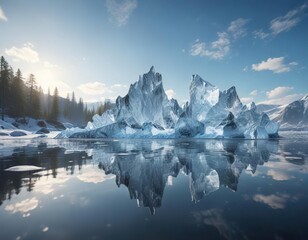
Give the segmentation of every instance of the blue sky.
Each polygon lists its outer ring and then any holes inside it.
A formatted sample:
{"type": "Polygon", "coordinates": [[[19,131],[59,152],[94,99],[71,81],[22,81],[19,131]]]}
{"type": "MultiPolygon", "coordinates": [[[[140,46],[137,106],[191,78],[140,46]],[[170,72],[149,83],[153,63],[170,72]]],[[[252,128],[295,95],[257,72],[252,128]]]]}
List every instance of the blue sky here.
{"type": "Polygon", "coordinates": [[[0,0],[0,55],[4,56],[15,69],[20,68],[26,78],[29,73],[35,74],[39,83],[46,91],[48,86],[52,89],[57,85],[62,96],[74,90],[77,96],[87,101],[97,101],[107,98],[113,99],[126,93],[130,84],[138,80],[138,76],[148,71],[152,65],[162,74],[164,87],[168,94],[182,102],[188,99],[191,75],[197,73],[206,80],[223,90],[235,85],[244,103],[251,101],[284,104],[299,98],[308,92],[308,2],[292,0],[261,1],[249,0],[236,1],[222,0],[212,1],[200,0],[118,0],[94,1],[76,0],[72,1],[52,0],[0,0]]]}

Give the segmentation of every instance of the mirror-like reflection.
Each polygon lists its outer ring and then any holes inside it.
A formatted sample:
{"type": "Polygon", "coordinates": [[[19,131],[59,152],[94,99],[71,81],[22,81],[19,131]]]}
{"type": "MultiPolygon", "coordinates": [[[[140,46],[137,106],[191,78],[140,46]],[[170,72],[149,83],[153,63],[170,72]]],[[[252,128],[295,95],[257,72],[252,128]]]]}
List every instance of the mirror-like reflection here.
{"type": "Polygon", "coordinates": [[[205,196],[214,191],[218,190],[220,186],[225,186],[235,191],[237,188],[239,178],[243,169],[249,168],[253,173],[256,171],[257,165],[261,165],[269,160],[270,154],[277,152],[278,142],[222,141],[169,141],[167,145],[165,141],[161,142],[139,142],[134,144],[128,142],[112,142],[106,150],[93,149],[93,159],[99,162],[99,166],[104,170],[106,174],[112,174],[116,176],[116,181],[117,185],[123,184],[128,188],[131,198],[137,199],[139,205],[149,207],[153,214],[154,209],[161,206],[165,185],[181,172],[185,173],[189,178],[189,185],[192,199],[195,203],[200,200],[205,196]]]}
{"type": "MultiPolygon", "coordinates": [[[[205,236],[203,231],[207,229],[209,239],[257,239],[261,237],[284,237],[289,235],[280,232],[254,233],[257,237],[252,237],[253,228],[240,220],[241,206],[251,205],[247,211],[258,216],[258,210],[254,211],[250,207],[268,206],[264,213],[276,210],[285,211],[286,216],[288,207],[292,205],[293,211],[301,207],[308,207],[303,202],[307,197],[307,190],[301,187],[307,180],[307,141],[302,139],[261,141],[231,140],[106,140],[99,141],[91,140],[50,140],[4,141],[0,146],[0,222],[20,222],[16,218],[36,220],[43,217],[45,211],[61,210],[58,214],[63,217],[63,221],[72,221],[76,224],[76,219],[72,220],[70,214],[72,208],[83,213],[93,221],[102,217],[91,210],[92,206],[114,214],[108,213],[104,218],[115,221],[117,216],[118,221],[126,226],[127,211],[137,222],[143,219],[136,217],[139,213],[136,207],[122,209],[132,203],[127,197],[127,192],[130,198],[136,200],[138,206],[148,208],[156,220],[164,216],[173,219],[183,215],[191,221],[184,223],[185,219],[177,220],[176,224],[198,229],[198,237],[205,236]],[[22,165],[41,167],[43,170],[23,171],[6,171],[22,165]],[[227,204],[237,199],[233,204],[234,210],[227,204]],[[125,202],[122,208],[116,202],[125,202]],[[56,206],[52,203],[56,201],[61,203],[56,206]],[[191,200],[187,200],[187,191],[191,200]],[[118,194],[126,196],[118,198],[118,194]],[[163,209],[157,214],[158,209],[163,209]],[[235,208],[239,211],[235,214],[235,208]],[[123,212],[119,213],[120,208],[123,212]]],[[[41,234],[49,232],[54,238],[57,230],[40,222],[40,231],[14,235],[17,229],[1,233],[0,236],[21,239],[40,238],[41,234]]],[[[117,239],[117,233],[109,234],[100,232],[98,227],[93,229],[94,237],[78,235],[74,235],[69,228],[64,232],[75,239],[93,239],[108,236],[117,239]]],[[[291,231],[294,236],[307,236],[306,230],[298,230],[292,225],[291,231]]],[[[106,227],[110,229],[111,223],[106,223],[106,227]]],[[[156,227],[163,223],[155,222],[156,227]]],[[[183,235],[175,237],[186,239],[183,235]]]]}
{"type": "Polygon", "coordinates": [[[140,206],[148,207],[153,214],[155,209],[161,206],[165,185],[182,172],[189,177],[189,187],[193,201],[197,202],[210,193],[224,186],[236,191],[241,172],[246,168],[254,174],[258,165],[262,165],[269,160],[271,154],[278,152],[278,141],[218,141],[189,141],[185,140],[151,141],[138,140],[133,142],[126,140],[122,141],[109,141],[105,142],[81,141],[59,142],[58,146],[49,146],[45,143],[40,143],[36,145],[14,148],[12,154],[1,158],[1,177],[0,190],[1,194],[0,203],[11,198],[12,194],[18,194],[23,187],[32,192],[36,183],[40,181],[42,176],[56,178],[58,174],[58,169],[65,169],[67,174],[74,175],[76,169],[80,170],[89,160],[107,175],[115,175],[117,186],[124,185],[128,188],[130,197],[136,199],[140,206]],[[41,166],[45,171],[35,173],[31,172],[5,172],[10,166],[28,165],[41,166]]]}

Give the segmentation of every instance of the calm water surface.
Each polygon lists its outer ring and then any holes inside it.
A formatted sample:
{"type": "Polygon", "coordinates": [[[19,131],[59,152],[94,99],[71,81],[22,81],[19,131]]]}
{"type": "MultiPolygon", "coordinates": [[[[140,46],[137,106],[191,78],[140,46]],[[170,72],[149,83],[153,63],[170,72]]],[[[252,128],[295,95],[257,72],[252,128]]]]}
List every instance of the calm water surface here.
{"type": "Polygon", "coordinates": [[[299,136],[269,141],[225,140],[81,140],[0,140],[0,240],[21,239],[75,239],[256,239],[308,239],[308,138],[305,133],[299,136]],[[10,172],[4,170],[17,165],[31,165],[43,167],[43,171],[29,172],[10,172]]]}

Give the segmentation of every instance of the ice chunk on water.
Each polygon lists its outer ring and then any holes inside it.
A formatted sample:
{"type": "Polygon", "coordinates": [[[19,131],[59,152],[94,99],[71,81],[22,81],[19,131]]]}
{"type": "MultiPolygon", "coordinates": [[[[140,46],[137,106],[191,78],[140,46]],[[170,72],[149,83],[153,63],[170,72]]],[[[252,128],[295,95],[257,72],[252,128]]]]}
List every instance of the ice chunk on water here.
{"type": "Polygon", "coordinates": [[[25,132],[21,131],[14,131],[10,133],[10,136],[15,137],[26,136],[27,134],[25,132]]]}
{"type": "Polygon", "coordinates": [[[5,171],[18,172],[33,171],[39,171],[44,169],[45,168],[35,166],[33,165],[19,165],[17,166],[16,166],[5,169],[5,171]]]}

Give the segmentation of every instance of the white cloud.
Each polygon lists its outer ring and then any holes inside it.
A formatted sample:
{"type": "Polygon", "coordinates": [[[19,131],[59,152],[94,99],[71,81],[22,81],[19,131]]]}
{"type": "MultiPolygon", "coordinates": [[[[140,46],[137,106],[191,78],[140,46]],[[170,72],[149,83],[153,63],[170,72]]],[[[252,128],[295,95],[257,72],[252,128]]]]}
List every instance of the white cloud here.
{"type": "MultiPolygon", "coordinates": [[[[273,161],[266,162],[264,165],[264,167],[270,170],[273,169],[278,171],[282,171],[287,173],[291,175],[295,175],[299,173],[303,173],[304,174],[308,173],[308,165],[304,165],[290,164],[290,162],[288,158],[292,154],[289,152],[282,151],[281,154],[274,157],[273,161]]],[[[294,158],[295,157],[290,157],[292,158],[294,158]]]]}
{"type": "Polygon", "coordinates": [[[127,85],[123,84],[115,84],[113,85],[109,88],[114,89],[121,89],[122,88],[127,89],[127,85]]]}
{"type": "Polygon", "coordinates": [[[298,18],[290,19],[286,19],[280,18],[282,19],[276,19],[271,21],[271,24],[270,29],[271,29],[273,34],[276,35],[284,31],[289,31],[290,29],[298,24],[299,20],[298,18]]]}
{"type": "Polygon", "coordinates": [[[126,91],[128,87],[126,84],[114,84],[110,86],[108,86],[104,83],[100,82],[87,82],[89,83],[82,84],[78,86],[78,89],[82,91],[84,93],[90,95],[99,95],[108,93],[121,92],[126,91]]]}
{"type": "MultiPolygon", "coordinates": [[[[67,175],[67,173],[65,169],[58,169],[57,176],[56,178],[42,177],[41,177],[39,181],[37,181],[34,188],[34,192],[42,193],[46,195],[52,193],[61,186],[65,186],[63,185],[69,180],[71,176],[67,175]]],[[[48,174],[41,174],[44,176],[48,176],[48,174]]]]}
{"type": "Polygon", "coordinates": [[[294,87],[290,87],[280,86],[278,87],[277,87],[270,91],[266,92],[267,97],[271,99],[276,98],[283,95],[288,92],[294,89],[292,88],[294,87]]]}
{"type": "Polygon", "coordinates": [[[87,167],[83,167],[81,173],[75,176],[81,181],[87,183],[93,183],[95,184],[109,180],[114,178],[114,175],[107,175],[102,171],[96,167],[97,168],[93,168],[92,166],[85,166],[87,167]]]}
{"type": "Polygon", "coordinates": [[[307,9],[308,8],[308,4],[304,4],[299,7],[290,11],[284,16],[278,17],[272,20],[270,24],[270,31],[271,29],[273,35],[276,35],[282,32],[286,32],[297,25],[302,19],[302,13],[304,13],[307,9]]]}
{"type": "Polygon", "coordinates": [[[289,72],[294,65],[295,62],[290,63],[288,64],[284,63],[284,57],[279,57],[277,58],[268,58],[268,59],[257,64],[252,64],[252,70],[257,71],[262,71],[267,70],[272,71],[275,73],[280,73],[289,72]]]}
{"type": "Polygon", "coordinates": [[[230,24],[226,31],[219,32],[217,33],[218,39],[208,44],[198,39],[196,39],[190,50],[190,55],[195,56],[208,57],[212,59],[219,60],[223,59],[230,51],[231,46],[233,41],[245,36],[247,32],[245,26],[248,23],[249,19],[238,18],[230,23],[230,24]]]}
{"type": "MultiPolygon", "coordinates": [[[[274,161],[270,161],[264,164],[264,167],[268,170],[266,174],[273,179],[277,181],[283,181],[295,178],[294,176],[298,174],[298,173],[305,174],[308,172],[308,166],[304,165],[290,164],[289,157],[294,158],[290,152],[286,152],[282,150],[280,155],[273,158],[274,161]]],[[[298,195],[293,195],[291,200],[295,201],[299,199],[301,197],[298,195]]]]}
{"type": "Polygon", "coordinates": [[[127,24],[129,18],[132,13],[137,7],[137,0],[120,0],[122,1],[114,0],[106,0],[107,9],[111,16],[110,20],[113,21],[115,21],[118,26],[123,26],[127,24]]]}
{"type": "MultiPolygon", "coordinates": [[[[290,93],[294,88],[290,86],[279,86],[269,91],[265,92],[267,99],[257,103],[260,104],[279,105],[285,105],[297,100],[303,97],[305,95],[301,93],[296,93],[290,94],[290,93]]],[[[252,97],[256,90],[255,90],[251,92],[250,94],[252,97]]],[[[255,92],[258,94],[261,92],[255,92]]]]}
{"type": "Polygon", "coordinates": [[[108,90],[105,84],[100,82],[91,82],[83,84],[82,84],[78,86],[78,89],[82,91],[84,93],[90,95],[97,95],[105,93],[108,90]]]}
{"type": "Polygon", "coordinates": [[[172,99],[175,95],[175,91],[173,89],[169,89],[165,91],[168,98],[168,99],[172,99]]]}
{"type": "Polygon", "coordinates": [[[277,98],[270,99],[263,101],[257,103],[259,104],[264,104],[283,105],[288,104],[301,98],[305,95],[300,93],[294,93],[296,94],[292,94],[277,98]]]}
{"type": "Polygon", "coordinates": [[[194,44],[193,44],[191,48],[190,53],[193,56],[206,56],[205,53],[206,50],[205,49],[206,47],[205,42],[200,42],[199,38],[198,40],[197,38],[194,44]]]}
{"type": "Polygon", "coordinates": [[[191,48],[190,53],[193,56],[198,56],[209,57],[216,60],[220,60],[222,59],[229,53],[230,49],[230,41],[227,33],[225,32],[219,32],[218,35],[218,39],[215,41],[211,42],[210,46],[206,48],[206,42],[201,42],[198,38],[194,43],[191,48]]]}
{"type": "Polygon", "coordinates": [[[3,10],[2,9],[0,5],[0,20],[7,21],[8,21],[8,20],[3,10]]]}
{"type": "Polygon", "coordinates": [[[239,18],[231,22],[229,28],[228,26],[228,31],[232,36],[234,39],[238,39],[238,38],[246,36],[247,32],[247,28],[246,30],[245,25],[250,21],[247,19],[239,18]]]}
{"type": "Polygon", "coordinates": [[[254,91],[251,91],[249,95],[251,96],[248,97],[244,97],[240,99],[243,104],[247,104],[252,102],[254,101],[254,97],[258,95],[260,93],[256,90],[252,90],[254,91]]]}
{"type": "Polygon", "coordinates": [[[218,39],[215,41],[211,43],[211,48],[212,46],[213,51],[208,51],[209,56],[213,56],[213,58],[219,59],[223,57],[229,52],[230,48],[230,41],[227,33],[223,32],[219,32],[218,35],[218,39]]]}
{"type": "Polygon", "coordinates": [[[256,39],[257,38],[264,39],[268,37],[270,34],[265,32],[261,29],[259,30],[257,30],[253,31],[253,33],[256,39]]]}
{"type": "Polygon", "coordinates": [[[217,230],[221,236],[221,238],[230,240],[231,239],[239,239],[239,236],[244,239],[247,239],[247,236],[245,234],[238,226],[235,222],[229,221],[225,218],[223,209],[210,209],[206,210],[194,212],[191,212],[195,220],[198,225],[203,224],[205,224],[213,227],[217,229],[217,230]]]}
{"type": "Polygon", "coordinates": [[[17,61],[21,60],[27,62],[36,63],[34,62],[39,62],[39,54],[34,49],[34,45],[30,43],[27,43],[22,46],[24,47],[18,48],[14,46],[9,49],[5,49],[5,54],[9,56],[13,57],[13,61],[17,61]]]}
{"type": "Polygon", "coordinates": [[[288,180],[294,177],[292,176],[291,176],[287,173],[279,170],[271,169],[267,172],[267,175],[271,177],[273,177],[271,178],[277,181],[283,181],[288,180]]]}
{"type": "Polygon", "coordinates": [[[240,98],[240,99],[243,104],[247,104],[253,101],[253,98],[251,97],[242,97],[244,98],[240,98]]]}
{"type": "Polygon", "coordinates": [[[83,98],[86,102],[91,102],[104,101],[107,99],[113,101],[115,101],[118,96],[123,96],[127,93],[128,89],[128,85],[124,84],[118,84],[108,85],[104,83],[100,82],[89,82],[80,85],[77,87],[82,93],[88,95],[83,98]]]}
{"type": "Polygon", "coordinates": [[[29,212],[33,210],[38,207],[39,201],[34,197],[32,198],[26,199],[22,201],[18,202],[14,204],[10,204],[5,207],[5,210],[12,213],[13,214],[17,212],[18,212],[22,213],[25,217],[29,216],[29,212]]]}
{"type": "Polygon", "coordinates": [[[296,62],[290,62],[289,65],[292,66],[297,66],[299,64],[296,62]]]}
{"type": "Polygon", "coordinates": [[[261,29],[253,32],[255,36],[261,39],[264,39],[270,36],[274,37],[275,36],[283,32],[287,32],[300,23],[305,15],[305,13],[308,8],[308,4],[306,3],[288,12],[286,15],[278,17],[272,20],[271,19],[270,26],[268,32],[266,32],[261,29]]]}
{"type": "Polygon", "coordinates": [[[44,61],[44,67],[50,69],[57,68],[58,66],[47,61],[44,61]]]}
{"type": "Polygon", "coordinates": [[[258,94],[258,90],[252,90],[254,91],[250,92],[250,95],[253,96],[257,96],[258,94]]]}
{"type": "Polygon", "coordinates": [[[285,195],[276,195],[274,194],[268,195],[257,194],[253,196],[253,199],[254,201],[263,203],[267,205],[273,209],[281,209],[285,208],[285,205],[287,201],[290,197],[290,196],[283,194],[285,195]]]}

